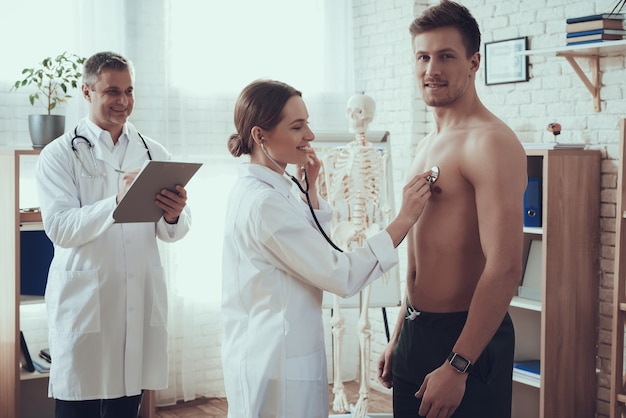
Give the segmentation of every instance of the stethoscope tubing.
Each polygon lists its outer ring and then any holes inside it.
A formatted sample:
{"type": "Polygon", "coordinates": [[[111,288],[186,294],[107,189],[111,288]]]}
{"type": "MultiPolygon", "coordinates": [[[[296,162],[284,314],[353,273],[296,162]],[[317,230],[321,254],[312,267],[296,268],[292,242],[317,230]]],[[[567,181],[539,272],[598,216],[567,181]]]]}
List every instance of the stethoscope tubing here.
{"type": "MultiPolygon", "coordinates": [[[[331,246],[331,247],[340,252],[344,252],[341,248],[336,245],[325,232],[315,214],[309,194],[309,182],[306,171],[303,166],[302,170],[304,174],[304,178],[306,189],[302,186],[300,181],[284,169],[270,156],[262,141],[261,146],[262,150],[272,163],[282,170],[284,175],[290,178],[295,183],[298,188],[306,197],[308,206],[318,229],[322,235],[331,246]]],[[[433,166],[431,169],[431,173],[427,178],[428,183],[432,185],[437,181],[440,174],[440,170],[438,166],[433,166]]]]}
{"type": "MultiPolygon", "coordinates": [[[[74,130],[74,135],[70,142],[71,148],[77,158],[83,167],[87,174],[89,173],[79,155],[78,149],[76,146],[76,140],[83,140],[88,147],[94,167],[94,171],[97,171],[97,165],[95,156],[93,150],[94,144],[89,139],[84,136],[78,134],[77,130],[78,126],[76,126],[74,130]]],[[[136,131],[142,142],[146,150],[149,160],[153,160],[150,151],[150,150],[144,138],[139,131],[136,131]]],[[[125,171],[114,168],[115,172],[122,173],[125,171]]]]}
{"type": "Polygon", "coordinates": [[[290,174],[283,168],[278,163],[277,161],[273,159],[265,147],[263,141],[261,143],[261,148],[263,152],[272,163],[282,171],[284,175],[290,178],[296,185],[301,192],[305,195],[307,200],[307,204],[309,208],[315,223],[319,231],[325,239],[331,246],[331,247],[340,252],[344,251],[336,245],[328,236],[325,232],[315,214],[309,194],[309,183],[306,171],[303,166],[302,170],[304,173],[304,178],[306,189],[302,187],[300,181],[290,174]]]}
{"type": "MultiPolygon", "coordinates": [[[[75,141],[81,139],[85,141],[90,149],[92,149],[94,145],[93,144],[90,140],[85,137],[81,135],[78,135],[77,131],[77,127],[75,127],[74,132],[74,136],[71,140],[71,148],[77,155],[78,151],[75,145],[75,141]]],[[[144,138],[138,130],[137,134],[140,138],[145,148],[148,155],[149,160],[153,160],[148,146],[144,138]]]]}
{"type": "Polygon", "coordinates": [[[331,247],[340,252],[345,252],[335,244],[325,232],[315,214],[310,197],[309,192],[309,183],[307,175],[306,170],[303,169],[304,174],[304,178],[306,189],[302,187],[300,183],[294,176],[289,174],[285,171],[284,173],[291,178],[291,179],[297,186],[300,191],[305,195],[307,200],[307,204],[318,229],[322,235],[331,246],[331,247]]]}

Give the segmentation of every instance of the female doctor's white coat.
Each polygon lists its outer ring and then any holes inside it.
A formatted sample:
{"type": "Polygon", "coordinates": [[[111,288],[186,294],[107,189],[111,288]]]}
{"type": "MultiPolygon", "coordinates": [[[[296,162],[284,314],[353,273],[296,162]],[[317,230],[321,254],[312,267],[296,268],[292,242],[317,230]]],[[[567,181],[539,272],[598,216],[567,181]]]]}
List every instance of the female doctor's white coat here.
{"type": "MultiPolygon", "coordinates": [[[[128,122],[119,141],[129,140],[123,158],[116,157],[103,141],[112,144],[109,134],[87,119],[82,119],[77,126],[77,133],[91,141],[98,169],[93,169],[93,160],[85,140],[79,138],[74,143],[84,164],[82,165],[72,149],[73,129],[44,148],[39,157],[36,170],[36,178],[45,231],[54,244],[54,256],[50,268],[45,296],[48,315],[50,352],[53,359],[50,375],[49,396],[64,400],[107,399],[140,394],[142,389],[159,389],[167,387],[167,339],[166,332],[167,304],[166,284],[155,237],[167,242],[177,241],[189,231],[190,213],[186,207],[176,225],[168,225],[162,217],[157,223],[114,224],[113,216],[121,176],[115,169],[129,171],[141,167],[148,158],[147,151],[135,128],[128,122]]],[[[170,154],[158,143],[144,136],[153,160],[171,160],[170,154]]]]}
{"type": "MultiPolygon", "coordinates": [[[[239,169],[239,179],[231,194],[226,217],[223,261],[222,302],[224,329],[222,352],[225,387],[231,418],[328,418],[329,400],[322,317],[322,289],[344,296],[353,295],[394,266],[399,260],[390,236],[384,231],[369,239],[364,247],[349,253],[341,253],[332,249],[314,225],[306,204],[291,192],[291,181],[262,165],[246,164],[239,169]]],[[[331,214],[327,202],[319,201],[324,210],[315,212],[327,225],[331,214]]]]}

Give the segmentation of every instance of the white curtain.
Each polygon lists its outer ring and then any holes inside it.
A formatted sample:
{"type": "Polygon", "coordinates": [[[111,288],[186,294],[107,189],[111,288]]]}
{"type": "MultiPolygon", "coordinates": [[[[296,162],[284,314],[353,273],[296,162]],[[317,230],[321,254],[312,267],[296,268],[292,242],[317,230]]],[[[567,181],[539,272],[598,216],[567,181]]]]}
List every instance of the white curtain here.
{"type": "MultiPolygon", "coordinates": [[[[236,165],[243,162],[227,154],[226,142],[233,129],[233,109],[237,95],[245,85],[258,78],[280,79],[301,90],[310,114],[310,124],[314,131],[347,129],[344,113],[347,98],[354,93],[352,58],[351,0],[149,0],[96,0],[87,2],[79,0],[8,0],[8,13],[1,13],[2,57],[12,57],[0,66],[0,99],[9,113],[0,116],[0,125],[8,124],[10,133],[0,138],[0,143],[29,146],[26,121],[28,113],[39,113],[28,106],[28,92],[9,92],[10,86],[20,77],[21,69],[37,64],[42,58],[68,51],[84,56],[103,50],[117,51],[132,59],[136,68],[136,104],[131,120],[142,133],[163,143],[174,155],[175,159],[205,163],[187,187],[194,225],[190,234],[178,243],[161,246],[170,282],[170,388],[157,393],[157,402],[162,405],[203,396],[223,396],[220,343],[221,339],[221,241],[226,198],[234,179],[236,165]]],[[[66,115],[66,130],[87,114],[88,109],[78,89],[69,103],[55,111],[66,115]]]]}
{"type": "Polygon", "coordinates": [[[189,201],[193,216],[193,229],[185,239],[169,248],[169,274],[171,280],[170,329],[171,363],[170,388],[157,394],[157,403],[162,405],[203,396],[223,396],[220,342],[222,325],[220,312],[222,223],[227,196],[235,178],[236,166],[242,162],[227,153],[226,142],[234,127],[232,120],[235,99],[244,86],[257,78],[269,78],[282,80],[301,90],[308,107],[313,130],[345,129],[344,109],[347,98],[353,93],[351,78],[351,50],[350,1],[322,0],[275,0],[264,2],[252,0],[238,0],[217,3],[198,0],[171,0],[166,4],[168,57],[166,61],[168,117],[167,135],[168,147],[176,150],[177,158],[201,162],[205,164],[189,185],[189,201]]]}

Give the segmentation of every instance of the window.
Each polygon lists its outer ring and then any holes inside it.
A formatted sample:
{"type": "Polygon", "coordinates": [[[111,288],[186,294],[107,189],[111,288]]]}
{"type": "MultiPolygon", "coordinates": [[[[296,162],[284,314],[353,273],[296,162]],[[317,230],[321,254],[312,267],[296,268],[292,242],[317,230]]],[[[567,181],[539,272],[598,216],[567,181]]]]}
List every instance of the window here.
{"type": "MultiPolygon", "coordinates": [[[[274,0],[261,2],[257,0],[237,0],[216,3],[199,0],[178,0],[170,2],[170,34],[171,84],[189,91],[204,94],[238,93],[248,83],[259,78],[271,78],[287,82],[310,96],[327,90],[334,91],[333,80],[344,79],[342,63],[334,60],[331,72],[326,71],[327,56],[337,55],[333,51],[341,48],[346,59],[347,34],[345,20],[338,25],[324,17],[337,14],[339,9],[346,13],[346,1],[332,2],[321,0],[274,0]]],[[[351,86],[343,86],[349,93],[353,90],[351,86]]]]}

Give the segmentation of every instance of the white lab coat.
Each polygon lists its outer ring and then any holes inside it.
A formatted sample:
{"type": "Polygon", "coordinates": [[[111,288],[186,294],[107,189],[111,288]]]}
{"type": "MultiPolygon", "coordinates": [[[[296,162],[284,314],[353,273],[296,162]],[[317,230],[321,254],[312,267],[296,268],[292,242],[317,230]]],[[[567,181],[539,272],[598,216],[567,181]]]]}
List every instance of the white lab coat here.
{"type": "MultiPolygon", "coordinates": [[[[353,295],[394,266],[399,259],[388,232],[383,231],[368,240],[366,245],[349,254],[333,250],[316,228],[305,203],[291,192],[292,183],[286,178],[264,166],[245,163],[239,170],[239,179],[231,194],[226,217],[223,262],[223,295],[222,306],[224,326],[222,353],[225,387],[231,418],[281,417],[286,418],[328,418],[329,400],[322,317],[322,289],[344,296],[353,295]]],[[[320,201],[321,210],[315,213],[327,226],[331,213],[328,203],[320,201]]]]}
{"type": "MultiPolygon", "coordinates": [[[[144,389],[161,389],[166,387],[168,374],[166,325],[167,313],[167,294],[166,283],[155,237],[167,242],[179,240],[188,232],[191,220],[189,211],[186,207],[176,225],[168,225],[163,218],[155,223],[114,224],[113,213],[121,177],[114,169],[130,170],[140,168],[149,157],[135,127],[127,122],[123,131],[130,139],[121,165],[99,138],[110,141],[110,135],[86,119],[82,119],[77,126],[77,132],[91,141],[99,169],[94,171],[92,158],[82,138],[75,143],[86,167],[99,175],[95,178],[87,177],[84,168],[72,150],[73,129],[43,148],[36,169],[36,179],[45,231],[54,244],[54,257],[51,263],[45,295],[49,326],[49,342],[52,361],[48,396],[64,400],[105,399],[137,395],[144,389]]],[[[172,156],[158,143],[144,136],[153,160],[169,160],[172,156]]]]}

